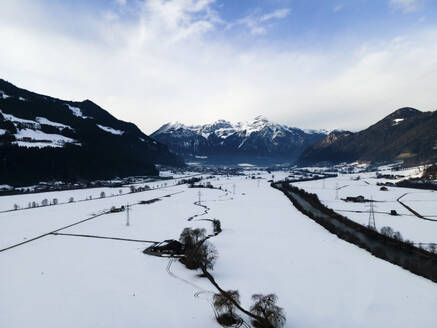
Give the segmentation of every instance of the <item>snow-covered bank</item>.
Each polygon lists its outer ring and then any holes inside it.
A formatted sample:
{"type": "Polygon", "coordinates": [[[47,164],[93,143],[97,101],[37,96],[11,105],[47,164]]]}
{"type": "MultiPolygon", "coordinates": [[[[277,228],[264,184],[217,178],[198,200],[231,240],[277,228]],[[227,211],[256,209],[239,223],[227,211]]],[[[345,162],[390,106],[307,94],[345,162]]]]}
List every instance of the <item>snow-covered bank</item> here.
{"type": "Polygon", "coordinates": [[[356,196],[361,195],[368,199],[373,199],[375,202],[375,214],[376,226],[378,230],[384,226],[391,226],[395,231],[400,231],[403,237],[417,243],[437,243],[437,222],[423,220],[417,217],[400,204],[397,199],[404,195],[402,201],[423,215],[432,218],[437,219],[437,192],[429,190],[422,190],[406,188],[388,187],[388,191],[381,191],[379,186],[376,185],[377,182],[384,182],[384,179],[375,179],[375,173],[365,173],[360,175],[360,180],[353,180],[354,175],[341,175],[336,178],[331,178],[323,180],[295,183],[292,184],[309,192],[317,194],[323,204],[341,214],[363,225],[367,225],[369,218],[369,203],[360,203],[346,202],[341,199],[351,196],[356,196]],[[389,215],[392,210],[397,211],[397,216],[389,215]]]}

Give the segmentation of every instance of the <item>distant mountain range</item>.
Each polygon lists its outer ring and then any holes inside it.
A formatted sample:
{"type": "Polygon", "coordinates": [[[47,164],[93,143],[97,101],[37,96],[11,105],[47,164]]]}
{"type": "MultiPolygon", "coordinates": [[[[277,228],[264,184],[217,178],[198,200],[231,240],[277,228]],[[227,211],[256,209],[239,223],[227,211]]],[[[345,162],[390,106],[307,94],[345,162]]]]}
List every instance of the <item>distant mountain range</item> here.
{"type": "Polygon", "coordinates": [[[139,130],[136,125],[119,120],[103,109],[89,100],[78,102],[66,101],[34,93],[17,87],[0,79],[0,184],[22,185],[51,180],[73,181],[103,179],[136,175],[153,175],[159,173],[154,165],[184,166],[184,161],[211,164],[231,164],[246,163],[267,165],[279,163],[305,165],[332,164],[357,161],[376,162],[386,162],[402,160],[407,164],[437,163],[437,112],[422,112],[413,108],[401,108],[365,130],[357,132],[304,130],[272,122],[260,115],[250,122],[232,123],[222,120],[210,124],[190,126],[179,123],[167,123],[149,137],[139,130]]]}
{"type": "Polygon", "coordinates": [[[220,120],[211,124],[190,126],[179,123],[167,123],[150,135],[156,140],[168,146],[170,150],[181,156],[188,162],[199,162],[219,164],[245,163],[245,162],[257,164],[286,163],[294,162],[307,147],[325,138],[327,134],[325,131],[307,131],[274,123],[259,115],[251,122],[241,122],[234,124],[224,120],[220,120]]]}
{"type": "Polygon", "coordinates": [[[401,160],[408,164],[432,163],[437,161],[437,111],[431,112],[422,112],[416,109],[407,107],[399,109],[373,125],[364,130],[355,133],[344,131],[331,133],[323,139],[307,148],[300,157],[298,163],[302,165],[310,165],[318,163],[334,163],[360,161],[375,162],[394,161],[401,160]]]}
{"type": "Polygon", "coordinates": [[[0,78],[0,184],[22,185],[51,180],[103,179],[136,175],[154,175],[158,173],[155,164],[162,164],[180,166],[184,164],[182,159],[170,152],[166,146],[152,139],[139,130],[136,125],[119,120],[91,101],[74,102],[57,99],[20,89],[0,78]]]}

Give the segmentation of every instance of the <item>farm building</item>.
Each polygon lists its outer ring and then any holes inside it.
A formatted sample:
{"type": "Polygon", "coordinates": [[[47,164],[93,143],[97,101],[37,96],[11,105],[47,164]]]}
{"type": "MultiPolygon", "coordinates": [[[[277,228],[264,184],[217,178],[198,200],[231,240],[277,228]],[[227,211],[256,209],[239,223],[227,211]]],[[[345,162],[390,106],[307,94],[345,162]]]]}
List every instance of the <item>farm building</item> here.
{"type": "Polygon", "coordinates": [[[178,241],[176,240],[166,240],[164,241],[159,243],[152,246],[147,249],[146,250],[146,251],[163,255],[182,255],[184,252],[184,245],[178,241]]]}

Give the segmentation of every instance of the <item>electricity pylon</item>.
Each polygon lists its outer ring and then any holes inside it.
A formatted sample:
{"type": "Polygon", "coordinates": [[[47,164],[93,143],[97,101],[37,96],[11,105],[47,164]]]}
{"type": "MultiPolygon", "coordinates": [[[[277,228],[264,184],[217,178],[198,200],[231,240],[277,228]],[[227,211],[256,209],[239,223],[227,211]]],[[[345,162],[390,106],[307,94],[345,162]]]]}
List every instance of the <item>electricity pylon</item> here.
{"type": "Polygon", "coordinates": [[[373,197],[371,197],[371,199],[369,207],[369,213],[368,228],[369,228],[376,231],[375,215],[374,210],[373,197]]]}
{"type": "Polygon", "coordinates": [[[130,226],[130,218],[129,214],[130,216],[129,210],[130,212],[129,204],[129,202],[126,206],[126,226],[130,226]]]}

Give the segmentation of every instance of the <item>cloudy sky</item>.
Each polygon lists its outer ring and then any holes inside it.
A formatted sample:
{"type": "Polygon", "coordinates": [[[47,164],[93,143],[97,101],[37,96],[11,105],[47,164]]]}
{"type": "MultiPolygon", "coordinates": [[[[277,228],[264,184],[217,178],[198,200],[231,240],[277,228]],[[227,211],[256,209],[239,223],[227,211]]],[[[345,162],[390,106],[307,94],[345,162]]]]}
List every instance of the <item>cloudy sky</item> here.
{"type": "Polygon", "coordinates": [[[437,0],[41,0],[1,0],[0,23],[0,77],[26,89],[64,99],[78,100],[91,99],[120,119],[134,122],[148,134],[167,121],[178,121],[189,124],[208,123],[218,119],[245,121],[261,114],[275,121],[304,128],[340,128],[356,130],[365,127],[399,107],[412,106],[422,110],[437,110],[437,0]]]}

